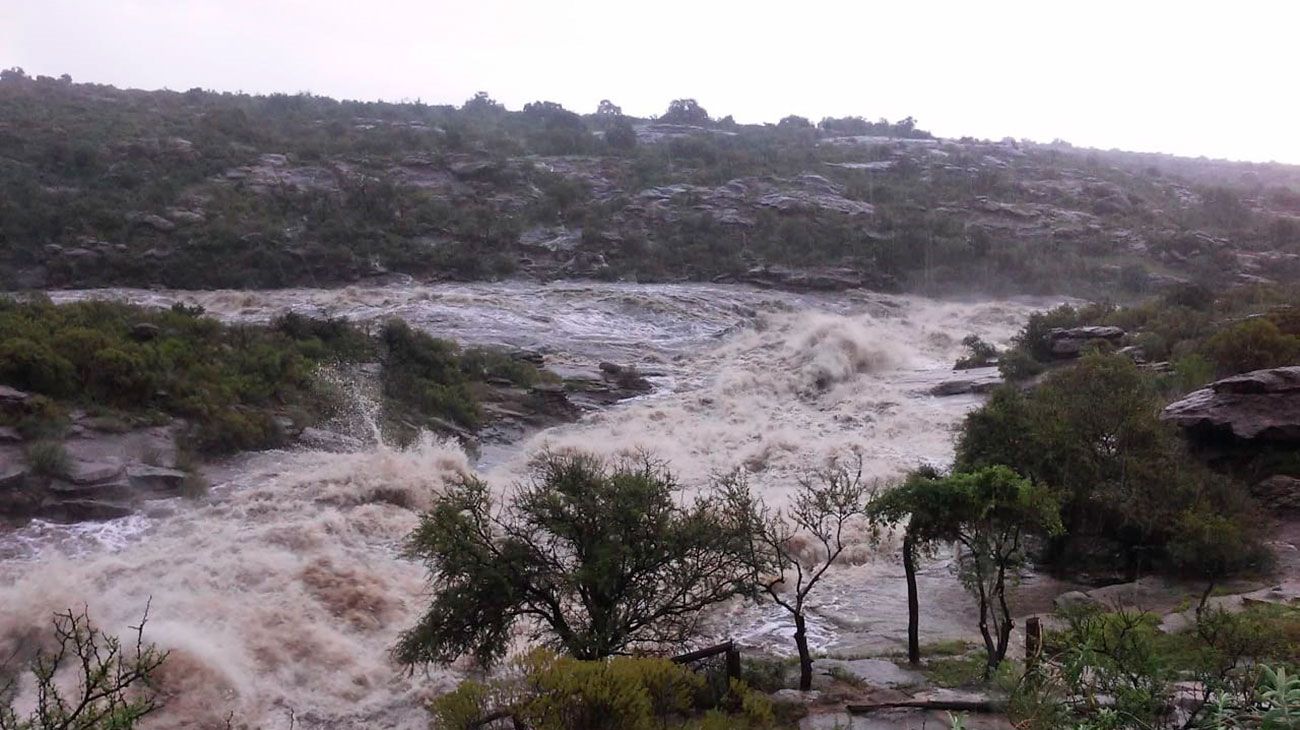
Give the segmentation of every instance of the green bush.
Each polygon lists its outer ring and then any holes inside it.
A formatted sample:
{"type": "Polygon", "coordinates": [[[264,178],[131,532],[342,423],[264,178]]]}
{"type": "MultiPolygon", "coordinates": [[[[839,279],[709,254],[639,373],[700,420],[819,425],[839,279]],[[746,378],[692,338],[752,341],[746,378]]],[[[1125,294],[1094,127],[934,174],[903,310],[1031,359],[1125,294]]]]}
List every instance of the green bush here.
{"type": "Polygon", "coordinates": [[[40,476],[51,478],[57,478],[66,476],[71,466],[70,458],[62,443],[55,441],[39,441],[28,446],[26,455],[28,463],[33,472],[40,476]]]}
{"type": "Polygon", "coordinates": [[[1275,323],[1263,317],[1250,319],[1214,334],[1205,344],[1206,355],[1215,363],[1217,373],[1222,376],[1262,369],[1295,364],[1300,361],[1300,337],[1284,334],[1275,323]]]}
{"type": "Polygon", "coordinates": [[[7,337],[0,344],[0,381],[18,388],[56,397],[68,395],[76,390],[76,370],[68,360],[56,354],[46,345],[25,337],[7,337]]]}
{"type": "MultiPolygon", "coordinates": [[[[1190,455],[1176,430],[1158,419],[1161,402],[1154,380],[1125,356],[1091,353],[1072,366],[1050,372],[1037,387],[1024,393],[1009,387],[994,392],[984,406],[968,415],[959,434],[955,469],[962,471],[1001,464],[1060,492],[1066,536],[1052,541],[1048,558],[1061,564],[1138,571],[1148,567],[1169,567],[1167,547],[1177,534],[1177,523],[1186,510],[1203,503],[1240,526],[1253,521],[1252,506],[1240,496],[1242,489],[1215,475],[1190,455]]],[[[1257,547],[1256,531],[1244,530],[1242,539],[1257,547]]]]}
{"type": "Polygon", "coordinates": [[[430,703],[434,727],[451,730],[476,728],[485,717],[508,717],[533,730],[657,730],[664,728],[765,728],[774,725],[772,705],[765,698],[747,689],[743,684],[734,684],[718,707],[700,706],[699,701],[705,680],[688,669],[661,658],[627,657],[588,661],[559,656],[544,650],[535,650],[515,661],[511,670],[488,682],[468,681],[430,703]]]}

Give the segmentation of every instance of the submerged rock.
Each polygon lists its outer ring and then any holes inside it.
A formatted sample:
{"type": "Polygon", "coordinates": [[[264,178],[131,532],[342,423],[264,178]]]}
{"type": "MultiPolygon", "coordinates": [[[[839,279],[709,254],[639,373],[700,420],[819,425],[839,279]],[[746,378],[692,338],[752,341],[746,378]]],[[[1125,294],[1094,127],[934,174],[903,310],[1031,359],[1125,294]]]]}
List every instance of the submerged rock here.
{"type": "Polygon", "coordinates": [[[1248,441],[1263,441],[1279,443],[1300,443],[1300,365],[1254,371],[1222,379],[1167,406],[1161,415],[1164,420],[1174,423],[1201,437],[1217,437],[1248,441]]]}

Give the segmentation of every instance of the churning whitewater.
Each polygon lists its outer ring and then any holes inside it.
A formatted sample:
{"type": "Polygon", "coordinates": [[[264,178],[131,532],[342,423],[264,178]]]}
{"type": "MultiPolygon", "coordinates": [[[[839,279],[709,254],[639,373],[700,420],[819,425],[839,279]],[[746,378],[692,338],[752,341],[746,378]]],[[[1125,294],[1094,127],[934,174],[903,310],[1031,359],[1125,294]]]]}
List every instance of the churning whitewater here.
{"type": "MultiPolygon", "coordinates": [[[[264,292],[163,292],[124,290],[53,293],[56,300],[110,297],[157,306],[184,300],[226,320],[263,321],[289,310],[370,322],[397,316],[433,334],[469,344],[505,345],[542,351],[553,369],[590,367],[603,360],[632,364],[653,376],[656,392],[511,444],[486,447],[471,458],[460,446],[426,437],[404,451],[377,444],[362,453],[264,452],[213,466],[210,494],[200,502],[156,502],[146,514],[94,525],[60,526],[37,522],[0,537],[1,655],[30,652],[56,610],[85,605],[104,630],[125,634],[152,601],[146,637],[172,653],[161,678],[172,700],[150,727],[209,727],[226,722],[260,728],[425,727],[423,699],[454,687],[458,666],[408,675],[389,661],[388,649],[428,598],[423,567],[400,557],[401,541],[448,478],[474,469],[502,490],[524,475],[530,455],[543,448],[580,448],[612,453],[646,448],[668,462],[685,485],[704,487],[712,475],[740,467],[769,502],[779,506],[799,475],[833,457],[861,453],[867,477],[886,480],[921,463],[945,464],[952,456],[952,428],[978,401],[975,396],[933,397],[926,391],[947,376],[967,334],[1003,343],[1042,302],[1024,300],[962,303],[864,293],[817,296],[703,285],[558,284],[509,283],[455,286],[386,286],[264,292]]],[[[863,541],[831,578],[813,614],[817,647],[891,649],[903,630],[902,580],[888,545],[872,547],[863,541]]],[[[940,562],[921,575],[928,635],[963,634],[965,595],[940,562]]],[[[745,605],[721,610],[718,631],[775,651],[786,651],[788,628],[773,614],[745,605]]]]}

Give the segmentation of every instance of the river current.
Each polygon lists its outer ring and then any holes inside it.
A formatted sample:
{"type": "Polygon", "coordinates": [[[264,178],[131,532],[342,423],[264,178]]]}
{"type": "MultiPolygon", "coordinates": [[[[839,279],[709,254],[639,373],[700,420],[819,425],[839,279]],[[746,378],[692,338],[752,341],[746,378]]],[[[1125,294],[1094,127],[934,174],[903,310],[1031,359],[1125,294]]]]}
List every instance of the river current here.
{"type": "MultiPolygon", "coordinates": [[[[106,631],[125,634],[151,600],[146,638],[172,652],[162,679],[171,701],[152,727],[221,727],[232,712],[236,725],[261,728],[426,727],[425,699],[453,687],[463,668],[449,667],[408,674],[389,662],[388,651],[400,630],[412,623],[427,595],[424,568],[399,557],[401,540],[449,476],[473,470],[503,490],[523,476],[530,455],[543,448],[584,448],[611,454],[644,449],[667,461],[687,488],[703,488],[712,475],[739,467],[773,507],[783,504],[801,475],[833,458],[861,454],[866,477],[883,483],[922,463],[945,465],[952,457],[953,429],[980,398],[969,395],[934,397],[927,389],[948,378],[968,333],[1003,344],[1044,301],[947,301],[859,292],[829,295],[795,294],[719,285],[642,285],[607,283],[499,283],[472,285],[394,285],[311,290],[185,292],[128,290],[50,293],[56,301],[107,297],[160,307],[183,301],[227,321],[263,321],[287,311],[373,322],[400,316],[416,328],[467,344],[504,345],[542,351],[553,368],[587,368],[603,360],[634,365],[653,376],[655,392],[471,457],[456,445],[425,437],[407,450],[376,443],[360,453],[336,454],[296,450],[249,454],[209,468],[210,494],[197,502],[174,500],[153,503],[144,513],[113,522],[68,526],[36,522],[0,537],[0,657],[46,633],[52,611],[84,605],[106,631]]],[[[893,542],[871,543],[864,534],[815,595],[811,631],[816,649],[861,654],[897,650],[905,631],[904,586],[893,542]]],[[[924,640],[971,636],[970,603],[944,561],[929,562],[921,576],[924,640]]],[[[747,604],[719,608],[710,626],[752,647],[788,653],[790,628],[780,613],[747,604]]]]}

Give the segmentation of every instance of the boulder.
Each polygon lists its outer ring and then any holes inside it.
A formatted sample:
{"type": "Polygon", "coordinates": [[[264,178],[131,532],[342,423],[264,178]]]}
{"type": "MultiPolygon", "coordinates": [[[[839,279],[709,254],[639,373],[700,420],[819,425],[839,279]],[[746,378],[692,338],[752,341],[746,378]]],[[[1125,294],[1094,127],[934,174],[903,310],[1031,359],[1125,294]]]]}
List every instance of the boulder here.
{"type": "Polygon", "coordinates": [[[1052,354],[1056,357],[1064,359],[1078,357],[1087,345],[1105,342],[1113,345],[1123,338],[1125,332],[1122,328],[1111,326],[1086,326],[1065,329],[1061,328],[1052,329],[1048,335],[1052,354]]]}
{"type": "Polygon", "coordinates": [[[1162,419],[1176,424],[1201,437],[1219,437],[1251,442],[1300,443],[1300,365],[1254,371],[1222,379],[1167,406],[1162,413],[1162,419]]]}
{"type": "Polygon", "coordinates": [[[3,426],[5,427],[0,427],[0,443],[18,443],[24,440],[21,434],[13,427],[3,426]]]}
{"type": "Polygon", "coordinates": [[[1062,611],[1074,611],[1097,607],[1101,604],[1098,600],[1081,591],[1069,591],[1056,597],[1053,602],[1055,608],[1062,611]]]}
{"type": "Polygon", "coordinates": [[[622,389],[641,392],[648,392],[654,388],[651,384],[634,366],[624,366],[609,362],[600,362],[599,368],[604,378],[612,381],[622,389]]]}
{"type": "Polygon", "coordinates": [[[132,338],[138,341],[147,341],[155,339],[159,335],[161,331],[158,325],[146,322],[140,322],[133,325],[130,330],[130,334],[132,338]]]}
{"type": "Polygon", "coordinates": [[[1300,478],[1281,475],[1275,475],[1256,484],[1251,488],[1251,492],[1263,505],[1276,510],[1293,510],[1300,509],[1300,478]]]}

